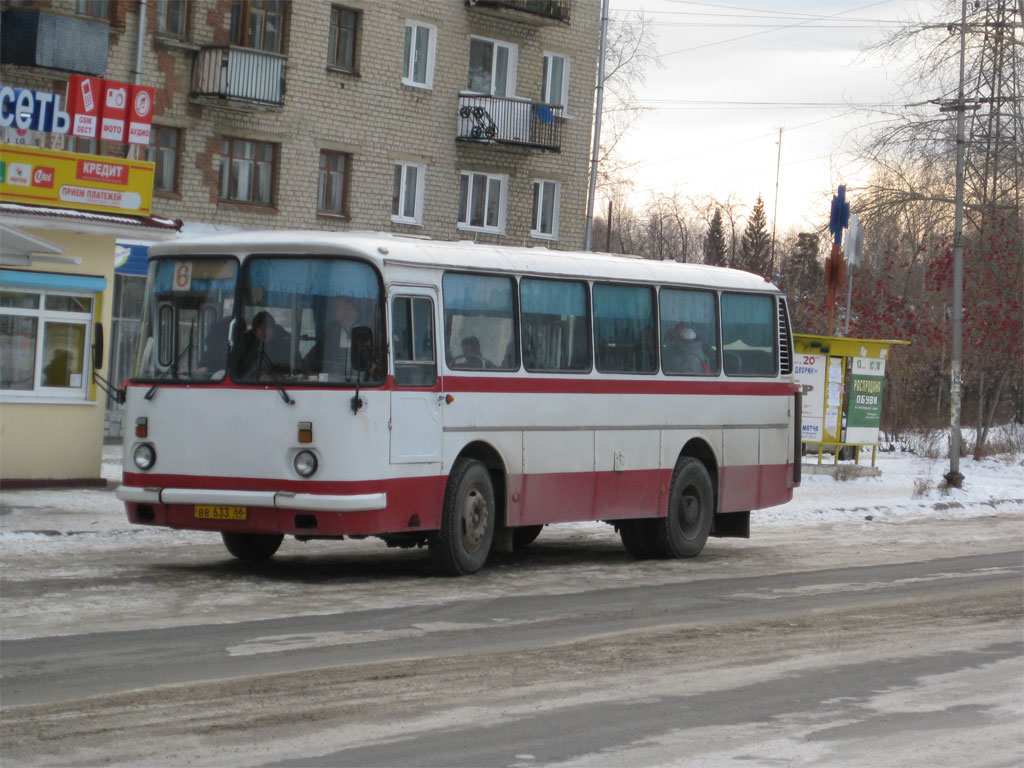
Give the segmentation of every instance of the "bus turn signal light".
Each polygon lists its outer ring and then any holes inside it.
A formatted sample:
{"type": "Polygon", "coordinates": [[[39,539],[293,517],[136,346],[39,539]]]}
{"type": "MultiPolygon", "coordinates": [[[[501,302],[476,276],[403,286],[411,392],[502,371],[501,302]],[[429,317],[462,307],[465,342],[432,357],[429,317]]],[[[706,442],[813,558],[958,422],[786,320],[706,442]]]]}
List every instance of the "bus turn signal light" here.
{"type": "Polygon", "coordinates": [[[304,444],[312,443],[313,439],[312,434],[312,422],[298,422],[298,442],[304,444]]]}
{"type": "Polygon", "coordinates": [[[148,438],[148,417],[139,417],[136,419],[135,432],[135,436],[138,438],[148,438]]]}

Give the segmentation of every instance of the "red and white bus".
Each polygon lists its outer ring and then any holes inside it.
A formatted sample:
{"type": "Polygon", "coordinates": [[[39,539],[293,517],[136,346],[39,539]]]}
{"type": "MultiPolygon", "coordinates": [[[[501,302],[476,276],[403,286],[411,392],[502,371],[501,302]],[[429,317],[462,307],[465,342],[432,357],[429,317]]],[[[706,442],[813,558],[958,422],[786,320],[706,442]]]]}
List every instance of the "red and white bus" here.
{"type": "Polygon", "coordinates": [[[261,232],[176,241],[152,246],[135,374],[126,384],[125,472],[119,494],[133,523],[220,532],[231,554],[251,561],[271,557],[286,535],[307,539],[378,536],[392,546],[428,546],[440,569],[456,575],[481,569],[492,549],[510,550],[528,545],[547,523],[596,520],[615,525],[627,550],[636,557],[691,557],[701,552],[708,536],[749,536],[749,511],[789,501],[799,480],[799,392],[792,378],[792,342],[785,297],[768,280],[737,270],[589,253],[433,241],[385,234],[293,232],[261,232]]]}

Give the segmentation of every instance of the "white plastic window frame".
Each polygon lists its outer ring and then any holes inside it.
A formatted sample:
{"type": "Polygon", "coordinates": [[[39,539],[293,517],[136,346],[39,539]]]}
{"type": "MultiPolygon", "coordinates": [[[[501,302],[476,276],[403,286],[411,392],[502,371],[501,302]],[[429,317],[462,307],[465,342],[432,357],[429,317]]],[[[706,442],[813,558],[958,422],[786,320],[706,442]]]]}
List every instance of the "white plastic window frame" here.
{"type": "Polygon", "coordinates": [[[539,185],[540,193],[535,195],[536,201],[536,207],[533,213],[538,226],[531,229],[531,236],[538,239],[553,240],[558,240],[561,193],[561,182],[549,179],[533,179],[534,191],[539,185]],[[554,196],[552,211],[551,232],[544,232],[539,226],[542,220],[541,213],[543,209],[546,195],[545,190],[550,188],[545,185],[552,185],[550,194],[554,196]]]}
{"type": "Polygon", "coordinates": [[[544,65],[544,81],[542,85],[542,101],[550,105],[561,107],[561,117],[568,116],[569,96],[569,88],[571,65],[570,58],[566,55],[547,51],[543,53],[544,65]],[[557,98],[552,98],[551,83],[553,67],[551,62],[556,58],[561,59],[563,64],[561,93],[556,94],[557,98]]]}
{"type": "Polygon", "coordinates": [[[490,87],[487,93],[472,91],[467,87],[462,93],[470,93],[498,98],[516,98],[518,67],[518,44],[507,41],[475,35],[471,35],[470,40],[476,40],[488,43],[492,46],[492,54],[490,87]],[[497,63],[497,57],[496,53],[498,46],[507,49],[507,71],[506,92],[504,96],[500,97],[495,94],[495,74],[497,63]]]}
{"type": "Polygon", "coordinates": [[[429,90],[433,90],[433,82],[437,34],[437,27],[423,22],[406,19],[405,24],[405,34],[403,38],[403,46],[406,39],[410,40],[408,58],[403,47],[403,65],[401,82],[405,85],[429,90]],[[424,75],[424,80],[421,82],[414,79],[418,52],[416,46],[418,29],[425,29],[427,33],[426,65],[424,75]]]}
{"type": "Polygon", "coordinates": [[[496,174],[477,171],[461,171],[459,181],[461,190],[462,178],[469,177],[466,201],[466,221],[461,220],[462,210],[458,212],[459,218],[457,228],[464,231],[483,232],[495,234],[505,234],[509,184],[509,176],[505,174],[496,174]],[[474,181],[476,176],[483,176],[486,190],[484,200],[484,226],[475,226],[470,224],[474,181]],[[498,222],[496,227],[486,226],[486,210],[488,206],[487,195],[493,180],[498,180],[500,184],[498,212],[498,222]]]}
{"type": "Polygon", "coordinates": [[[422,225],[423,216],[426,164],[400,161],[396,161],[394,165],[401,168],[399,195],[399,213],[391,215],[391,221],[395,223],[418,225],[422,225]],[[409,217],[402,214],[406,207],[407,175],[410,168],[417,169],[415,188],[413,194],[415,195],[413,216],[409,217]]]}
{"type": "Polygon", "coordinates": [[[17,288],[16,292],[37,294],[39,298],[38,308],[26,309],[7,307],[0,308],[0,314],[12,316],[30,317],[36,319],[35,353],[33,375],[33,386],[32,390],[8,389],[0,390],[0,396],[5,401],[20,400],[84,402],[88,401],[92,372],[92,336],[97,294],[88,292],[17,288]],[[44,328],[49,322],[84,326],[83,344],[82,381],[80,387],[42,387],[42,370],[46,363],[43,353],[45,333],[44,328]],[[47,296],[67,296],[90,300],[90,312],[73,312],[45,309],[47,296]]]}

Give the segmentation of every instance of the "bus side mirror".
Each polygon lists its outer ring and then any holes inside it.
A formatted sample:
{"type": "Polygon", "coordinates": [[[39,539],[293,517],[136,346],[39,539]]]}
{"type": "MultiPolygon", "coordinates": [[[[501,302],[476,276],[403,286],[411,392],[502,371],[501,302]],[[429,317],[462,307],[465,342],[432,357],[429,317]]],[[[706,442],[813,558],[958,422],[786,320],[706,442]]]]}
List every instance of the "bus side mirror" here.
{"type": "Polygon", "coordinates": [[[103,325],[97,321],[94,325],[94,329],[92,349],[93,359],[92,365],[94,370],[101,370],[103,366],[104,356],[104,342],[103,325]]]}
{"type": "Polygon", "coordinates": [[[364,373],[369,371],[373,363],[373,334],[372,329],[366,326],[355,326],[352,330],[351,338],[352,346],[352,362],[354,370],[364,373]]]}

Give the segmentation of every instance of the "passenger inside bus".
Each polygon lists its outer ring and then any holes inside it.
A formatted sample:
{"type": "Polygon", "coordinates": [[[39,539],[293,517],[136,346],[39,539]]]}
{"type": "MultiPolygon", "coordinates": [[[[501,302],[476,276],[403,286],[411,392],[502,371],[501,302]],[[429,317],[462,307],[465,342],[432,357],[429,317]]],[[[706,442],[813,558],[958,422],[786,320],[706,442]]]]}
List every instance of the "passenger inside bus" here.
{"type": "Polygon", "coordinates": [[[687,323],[679,322],[671,329],[664,340],[662,350],[662,359],[663,370],[667,373],[710,373],[711,369],[702,345],[695,331],[687,323]]]}
{"type": "Polygon", "coordinates": [[[327,373],[344,376],[351,371],[350,359],[351,332],[357,321],[358,312],[351,298],[347,296],[336,296],[331,299],[331,316],[313,347],[309,351],[303,361],[306,371],[313,373],[327,373]]]}
{"type": "Polygon", "coordinates": [[[290,344],[287,333],[279,327],[270,312],[263,310],[254,315],[250,329],[243,334],[235,357],[235,376],[241,378],[257,377],[260,372],[288,370],[288,352],[290,344]]]}

